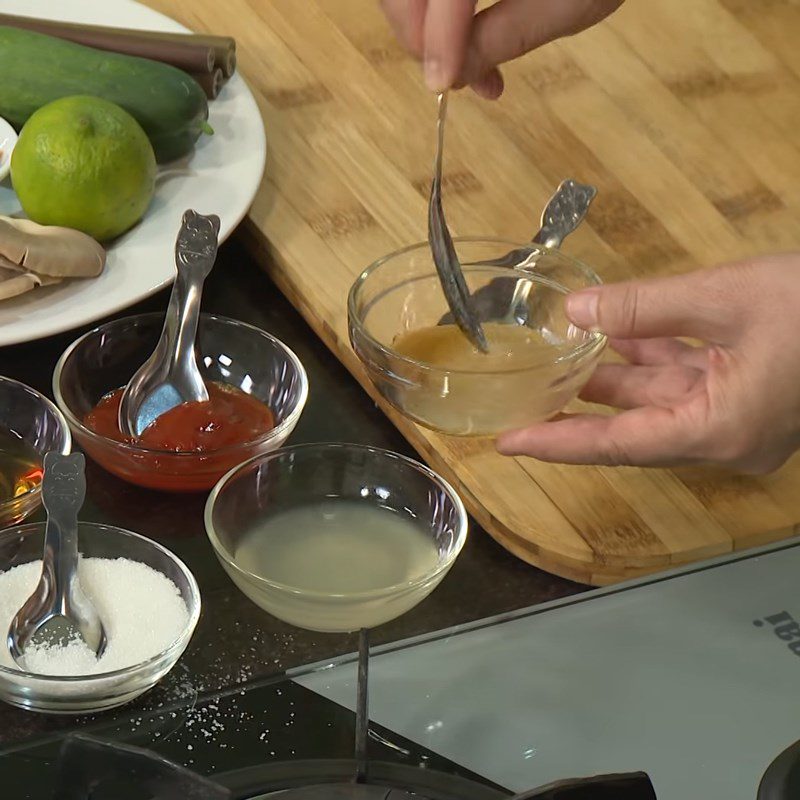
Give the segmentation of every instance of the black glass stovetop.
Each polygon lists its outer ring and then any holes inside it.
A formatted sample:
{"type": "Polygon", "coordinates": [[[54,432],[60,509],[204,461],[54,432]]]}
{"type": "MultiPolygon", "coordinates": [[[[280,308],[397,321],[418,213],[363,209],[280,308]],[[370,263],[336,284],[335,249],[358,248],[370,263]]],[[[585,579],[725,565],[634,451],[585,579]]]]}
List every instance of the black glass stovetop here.
{"type": "MultiPolygon", "coordinates": [[[[63,790],[64,764],[60,757],[64,752],[76,762],[88,762],[95,756],[98,763],[113,761],[114,750],[98,748],[93,755],[91,743],[130,745],[220,783],[234,784],[237,792],[257,790],[262,774],[267,784],[271,775],[286,775],[287,769],[279,765],[304,764],[304,772],[309,772],[309,762],[327,762],[334,772],[344,772],[353,756],[355,717],[351,711],[285,678],[205,698],[180,702],[106,725],[99,720],[56,735],[0,751],[0,783],[2,800],[44,800],[59,797],[57,790],[63,790]],[[72,733],[91,739],[74,742],[64,748],[72,733]]],[[[431,770],[466,779],[493,789],[486,798],[505,796],[506,792],[451,762],[380,727],[372,725],[369,758],[378,763],[431,770]]],[[[113,783],[113,794],[96,795],[121,800],[150,798],[137,785],[113,783]]]]}
{"type": "MultiPolygon", "coordinates": [[[[191,698],[110,724],[98,718],[88,724],[76,724],[55,735],[0,750],[0,797],[4,800],[250,800],[278,793],[285,800],[404,800],[411,797],[432,800],[498,800],[512,793],[451,761],[380,726],[371,723],[367,783],[355,785],[353,751],[356,718],[351,711],[284,677],[202,699],[191,698]]],[[[605,800],[653,800],[655,796],[645,776],[622,778],[591,787],[550,787],[530,796],[544,800],[605,800]]]]}

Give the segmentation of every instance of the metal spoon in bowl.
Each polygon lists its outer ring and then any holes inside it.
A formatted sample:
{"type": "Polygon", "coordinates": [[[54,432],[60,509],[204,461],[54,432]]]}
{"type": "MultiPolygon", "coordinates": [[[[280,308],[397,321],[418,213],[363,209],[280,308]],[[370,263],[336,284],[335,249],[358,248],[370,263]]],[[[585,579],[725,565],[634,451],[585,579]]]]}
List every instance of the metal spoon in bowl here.
{"type": "Polygon", "coordinates": [[[208,401],[209,395],[196,361],[195,346],[203,284],[212,269],[217,255],[220,220],[216,215],[205,216],[188,209],[184,214],[175,249],[177,275],[173,287],[160,340],[153,353],[128,383],[121,400],[118,420],[121,432],[136,438],[161,415],[183,403],[208,401]]]}
{"type": "Polygon", "coordinates": [[[447,93],[439,93],[438,98],[437,143],[434,173],[429,201],[428,220],[428,238],[433,258],[445,297],[456,324],[476,348],[483,352],[488,352],[488,344],[473,305],[444,215],[441,196],[442,161],[447,103],[447,93]]]}
{"type": "MultiPolygon", "coordinates": [[[[567,179],[561,182],[543,210],[540,221],[540,228],[533,238],[531,244],[538,244],[550,249],[558,249],[565,238],[577,228],[585,217],[598,190],[593,186],[581,184],[571,179],[567,179]]],[[[514,267],[522,266],[532,253],[527,247],[511,251],[498,259],[471,263],[467,265],[514,267]]]]}
{"type": "MultiPolygon", "coordinates": [[[[562,182],[543,211],[540,230],[533,239],[533,244],[541,244],[548,248],[557,249],[561,244],[564,238],[576,228],[584,218],[597,191],[593,186],[580,184],[568,179],[562,182]]],[[[517,281],[504,321],[508,323],[526,324],[529,314],[527,302],[533,283],[529,281],[517,281]]],[[[510,253],[505,258],[514,258],[516,254],[510,253]]],[[[521,265],[534,266],[535,262],[529,265],[523,260],[521,265]]]]}
{"type": "Polygon", "coordinates": [[[78,513],[84,501],[86,487],[84,471],[85,459],[82,453],[63,455],[55,452],[45,454],[42,487],[43,503],[47,513],[41,576],[37,587],[12,620],[7,637],[8,647],[17,664],[24,669],[25,651],[34,639],[50,643],[64,643],[79,637],[99,657],[103,654],[107,642],[104,626],[91,602],[82,591],[78,576],[78,513]]]}
{"type": "MultiPolygon", "coordinates": [[[[576,229],[584,219],[597,192],[594,186],[581,184],[571,179],[562,181],[542,211],[540,228],[533,238],[531,244],[553,249],[559,248],[564,239],[576,229]]],[[[530,248],[518,248],[496,259],[469,263],[464,266],[496,266],[512,268],[533,267],[540,251],[530,248]]],[[[525,324],[528,317],[527,300],[533,283],[519,280],[515,284],[509,302],[505,322],[525,324]]],[[[480,310],[487,300],[494,307],[497,301],[493,296],[495,279],[476,291],[473,296],[475,307],[480,310]]],[[[453,314],[445,314],[438,324],[453,324],[453,314]]],[[[491,310],[487,310],[486,317],[491,317],[491,310]]]]}

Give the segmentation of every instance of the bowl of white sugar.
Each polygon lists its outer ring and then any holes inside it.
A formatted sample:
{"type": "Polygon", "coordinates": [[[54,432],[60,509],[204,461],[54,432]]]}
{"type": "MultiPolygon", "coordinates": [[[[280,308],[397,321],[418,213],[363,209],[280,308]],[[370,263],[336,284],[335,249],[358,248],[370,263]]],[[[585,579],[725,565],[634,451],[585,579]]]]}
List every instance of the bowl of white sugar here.
{"type": "Polygon", "coordinates": [[[26,649],[24,672],[12,659],[4,638],[14,614],[36,587],[40,573],[45,523],[23,525],[0,532],[0,699],[15,706],[39,712],[74,714],[98,712],[127,703],[151,688],[169,672],[187,647],[199,619],[201,602],[196,580],[185,564],[167,549],[141,535],[112,526],[79,521],[80,578],[82,589],[93,603],[103,621],[107,636],[106,650],[98,660],[81,639],[60,646],[42,645],[26,649]]]}

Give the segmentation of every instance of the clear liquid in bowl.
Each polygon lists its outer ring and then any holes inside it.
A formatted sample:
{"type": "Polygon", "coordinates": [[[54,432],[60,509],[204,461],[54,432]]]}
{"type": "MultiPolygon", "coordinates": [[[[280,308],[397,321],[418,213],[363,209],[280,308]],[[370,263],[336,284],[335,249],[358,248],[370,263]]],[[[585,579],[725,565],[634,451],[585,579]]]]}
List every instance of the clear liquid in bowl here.
{"type": "Polygon", "coordinates": [[[429,427],[446,432],[467,435],[486,435],[546,419],[559,411],[576,392],[577,385],[584,379],[583,370],[567,357],[574,350],[574,341],[547,329],[488,321],[482,325],[490,348],[487,354],[478,351],[455,325],[440,325],[414,329],[398,336],[391,347],[396,354],[437,370],[447,370],[446,374],[422,370],[415,374],[415,385],[398,394],[397,403],[406,414],[429,427]]]}
{"type": "MultiPolygon", "coordinates": [[[[232,558],[239,568],[280,587],[265,586],[258,592],[251,583],[242,587],[251,598],[274,616],[309,630],[354,630],[382,623],[386,604],[385,591],[393,587],[401,594],[408,585],[436,569],[439,558],[437,546],[412,519],[390,510],[355,501],[331,500],[290,509],[259,521],[240,539],[232,558]]],[[[429,587],[421,587],[411,607],[428,593],[429,587]]]]}
{"type": "Polygon", "coordinates": [[[488,373],[511,371],[554,360],[559,357],[559,348],[564,353],[568,352],[572,345],[546,336],[543,332],[523,325],[489,322],[482,325],[488,346],[488,352],[484,353],[477,349],[456,325],[439,325],[416,329],[402,334],[395,339],[393,347],[396,353],[429,365],[456,371],[470,371],[488,373]]]}
{"type": "Polygon", "coordinates": [[[42,459],[33,446],[18,435],[0,427],[0,503],[11,501],[30,491],[40,484],[43,472],[42,467],[42,459]]]}
{"type": "Polygon", "coordinates": [[[451,435],[483,437],[541,422],[564,410],[588,380],[606,343],[602,334],[580,330],[567,318],[564,301],[569,289],[552,276],[492,267],[466,267],[464,272],[475,309],[488,340],[489,354],[478,352],[452,322],[437,273],[403,275],[394,273],[386,262],[365,278],[360,292],[355,292],[350,314],[351,341],[378,391],[401,413],[425,427],[451,435]],[[514,306],[526,323],[508,317],[513,300],[524,296],[525,307],[514,306]]]}

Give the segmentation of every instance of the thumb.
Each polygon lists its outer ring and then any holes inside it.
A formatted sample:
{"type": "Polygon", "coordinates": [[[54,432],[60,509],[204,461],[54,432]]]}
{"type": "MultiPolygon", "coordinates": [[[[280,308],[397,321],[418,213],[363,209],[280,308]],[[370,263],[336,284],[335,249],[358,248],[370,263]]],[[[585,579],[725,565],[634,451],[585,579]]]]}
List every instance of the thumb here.
{"type": "Polygon", "coordinates": [[[598,331],[614,338],[649,338],[665,336],[684,336],[727,345],[736,331],[738,315],[719,273],[696,272],[679,276],[606,285],[585,290],[568,295],[565,302],[567,316],[575,325],[586,330],[598,331]]]}
{"type": "Polygon", "coordinates": [[[475,12],[475,0],[429,0],[424,21],[424,64],[425,80],[429,89],[436,92],[441,92],[453,86],[462,71],[475,12]]]}

